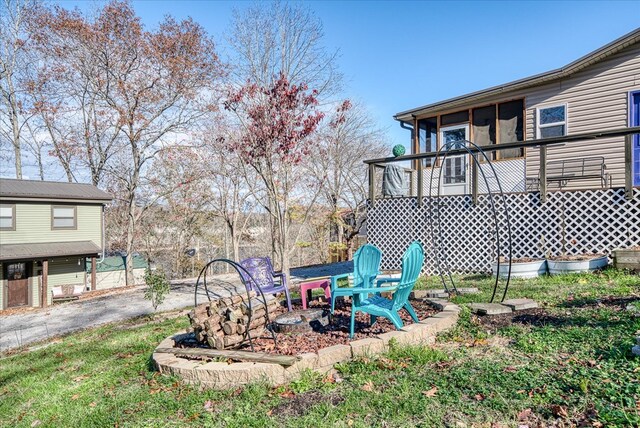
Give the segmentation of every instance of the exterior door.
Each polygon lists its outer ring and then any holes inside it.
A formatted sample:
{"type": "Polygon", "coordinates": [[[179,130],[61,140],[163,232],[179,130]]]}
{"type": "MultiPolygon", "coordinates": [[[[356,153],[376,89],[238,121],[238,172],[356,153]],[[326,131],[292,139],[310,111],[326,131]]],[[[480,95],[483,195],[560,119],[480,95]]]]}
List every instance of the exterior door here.
{"type": "MultiPolygon", "coordinates": [[[[443,171],[441,175],[442,179],[441,193],[444,195],[458,195],[467,193],[468,174],[467,169],[467,155],[460,155],[458,156],[449,156],[442,164],[443,171]]],[[[452,142],[459,141],[468,140],[469,130],[469,124],[459,125],[444,127],[440,128],[440,140],[442,145],[452,142]]]]}
{"type": "Polygon", "coordinates": [[[27,265],[24,261],[20,263],[12,263],[7,265],[6,271],[6,275],[8,286],[7,307],[11,308],[12,307],[27,306],[29,303],[29,279],[27,269],[27,265]]]}
{"type": "MultiPolygon", "coordinates": [[[[632,162],[633,184],[635,186],[640,186],[640,135],[637,134],[633,136],[632,143],[632,162]]],[[[629,126],[634,127],[640,126],[640,91],[630,93],[629,120],[629,126]]]]}

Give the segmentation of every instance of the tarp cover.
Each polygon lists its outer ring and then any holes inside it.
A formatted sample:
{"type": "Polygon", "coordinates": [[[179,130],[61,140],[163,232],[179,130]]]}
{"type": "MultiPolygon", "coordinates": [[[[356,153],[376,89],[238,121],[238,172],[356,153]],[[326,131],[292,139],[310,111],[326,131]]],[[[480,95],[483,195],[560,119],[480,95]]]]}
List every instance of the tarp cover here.
{"type": "Polygon", "coordinates": [[[405,189],[404,170],[400,167],[392,164],[385,166],[383,175],[382,190],[383,196],[405,196],[405,189]]]}

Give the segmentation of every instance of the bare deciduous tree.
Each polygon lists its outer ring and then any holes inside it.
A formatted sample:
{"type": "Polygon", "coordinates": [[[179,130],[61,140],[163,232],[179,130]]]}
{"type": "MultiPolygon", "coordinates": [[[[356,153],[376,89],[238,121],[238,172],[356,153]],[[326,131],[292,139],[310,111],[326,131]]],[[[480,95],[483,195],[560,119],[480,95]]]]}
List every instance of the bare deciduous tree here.
{"type": "Polygon", "coordinates": [[[30,37],[27,20],[37,7],[35,0],[2,0],[0,4],[0,142],[3,146],[8,145],[13,151],[14,165],[16,178],[21,179],[23,174],[22,167],[22,151],[24,127],[31,117],[30,108],[30,99],[27,94],[27,86],[32,78],[31,73],[35,60],[30,48],[30,37]]]}
{"type": "Polygon", "coordinates": [[[271,85],[274,79],[282,73],[293,85],[305,84],[318,91],[319,97],[323,99],[336,93],[340,88],[342,77],[336,66],[337,51],[330,52],[323,46],[322,41],[324,35],[322,23],[308,8],[300,4],[273,2],[257,3],[245,9],[241,12],[235,11],[229,39],[229,43],[233,49],[235,55],[232,61],[233,67],[233,74],[240,85],[248,81],[264,87],[271,85]]]}
{"type": "Polygon", "coordinates": [[[382,157],[389,151],[384,130],[379,128],[362,105],[344,101],[336,109],[320,132],[318,151],[314,151],[315,155],[306,164],[317,185],[321,189],[322,203],[331,208],[330,221],[338,230],[337,236],[338,244],[343,244],[348,251],[352,251],[352,240],[359,232],[365,220],[365,206],[368,188],[367,168],[364,167],[363,160],[382,157]]]}
{"type": "MultiPolygon", "coordinates": [[[[88,55],[95,66],[90,68],[90,90],[113,115],[124,147],[108,168],[112,181],[116,183],[126,209],[126,252],[132,254],[135,248],[136,226],[144,213],[146,201],[140,201],[140,194],[144,191],[145,177],[150,162],[166,145],[178,143],[183,133],[196,127],[199,121],[216,108],[214,85],[224,73],[214,48],[214,43],[201,26],[189,19],[178,22],[167,16],[155,31],[146,31],[128,2],[114,0],[101,9],[94,20],[90,21],[78,13],[71,13],[59,8],[52,14],[66,30],[64,37],[70,39],[61,46],[75,46],[74,51],[83,56],[88,55]]],[[[133,281],[132,257],[127,257],[127,284],[133,281]]]]}

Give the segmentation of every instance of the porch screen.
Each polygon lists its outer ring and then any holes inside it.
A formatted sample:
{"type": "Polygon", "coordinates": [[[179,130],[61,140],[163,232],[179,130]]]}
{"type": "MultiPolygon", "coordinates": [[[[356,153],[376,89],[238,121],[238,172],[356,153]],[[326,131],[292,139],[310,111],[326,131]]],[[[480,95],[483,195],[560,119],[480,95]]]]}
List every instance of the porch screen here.
{"type": "MultiPolygon", "coordinates": [[[[473,129],[473,142],[480,146],[488,146],[496,143],[496,106],[494,105],[484,107],[473,109],[473,117],[472,121],[473,129]]],[[[493,153],[486,153],[490,160],[494,158],[493,153]]]]}
{"type": "MultiPolygon", "coordinates": [[[[499,104],[498,109],[498,117],[499,135],[498,142],[499,144],[522,141],[524,135],[523,131],[524,127],[523,112],[524,107],[523,100],[517,100],[499,104]]],[[[503,159],[515,158],[523,156],[523,149],[510,149],[508,150],[499,150],[496,158],[503,159]]]]}
{"type": "MultiPolygon", "coordinates": [[[[419,153],[433,152],[437,150],[437,118],[432,118],[422,119],[418,120],[419,153]]],[[[424,166],[429,167],[433,165],[434,159],[424,159],[424,166]]]]}
{"type": "Polygon", "coordinates": [[[454,124],[464,123],[469,121],[469,114],[468,110],[464,110],[456,113],[446,114],[441,116],[441,126],[453,125],[454,124]]]}

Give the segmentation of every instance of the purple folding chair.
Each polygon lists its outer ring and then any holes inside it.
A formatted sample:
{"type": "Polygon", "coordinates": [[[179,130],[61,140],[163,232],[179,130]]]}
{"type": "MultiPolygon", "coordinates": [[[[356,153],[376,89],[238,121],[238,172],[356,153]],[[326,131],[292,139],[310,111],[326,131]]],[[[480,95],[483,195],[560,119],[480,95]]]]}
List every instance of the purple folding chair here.
{"type": "Polygon", "coordinates": [[[244,259],[239,264],[246,269],[253,279],[253,281],[242,271],[241,275],[253,291],[257,287],[265,294],[274,294],[284,292],[286,297],[288,309],[291,312],[291,302],[286,281],[286,277],[284,273],[275,273],[271,261],[269,257],[256,257],[244,259]],[[274,280],[279,277],[279,283],[274,280]]]}

